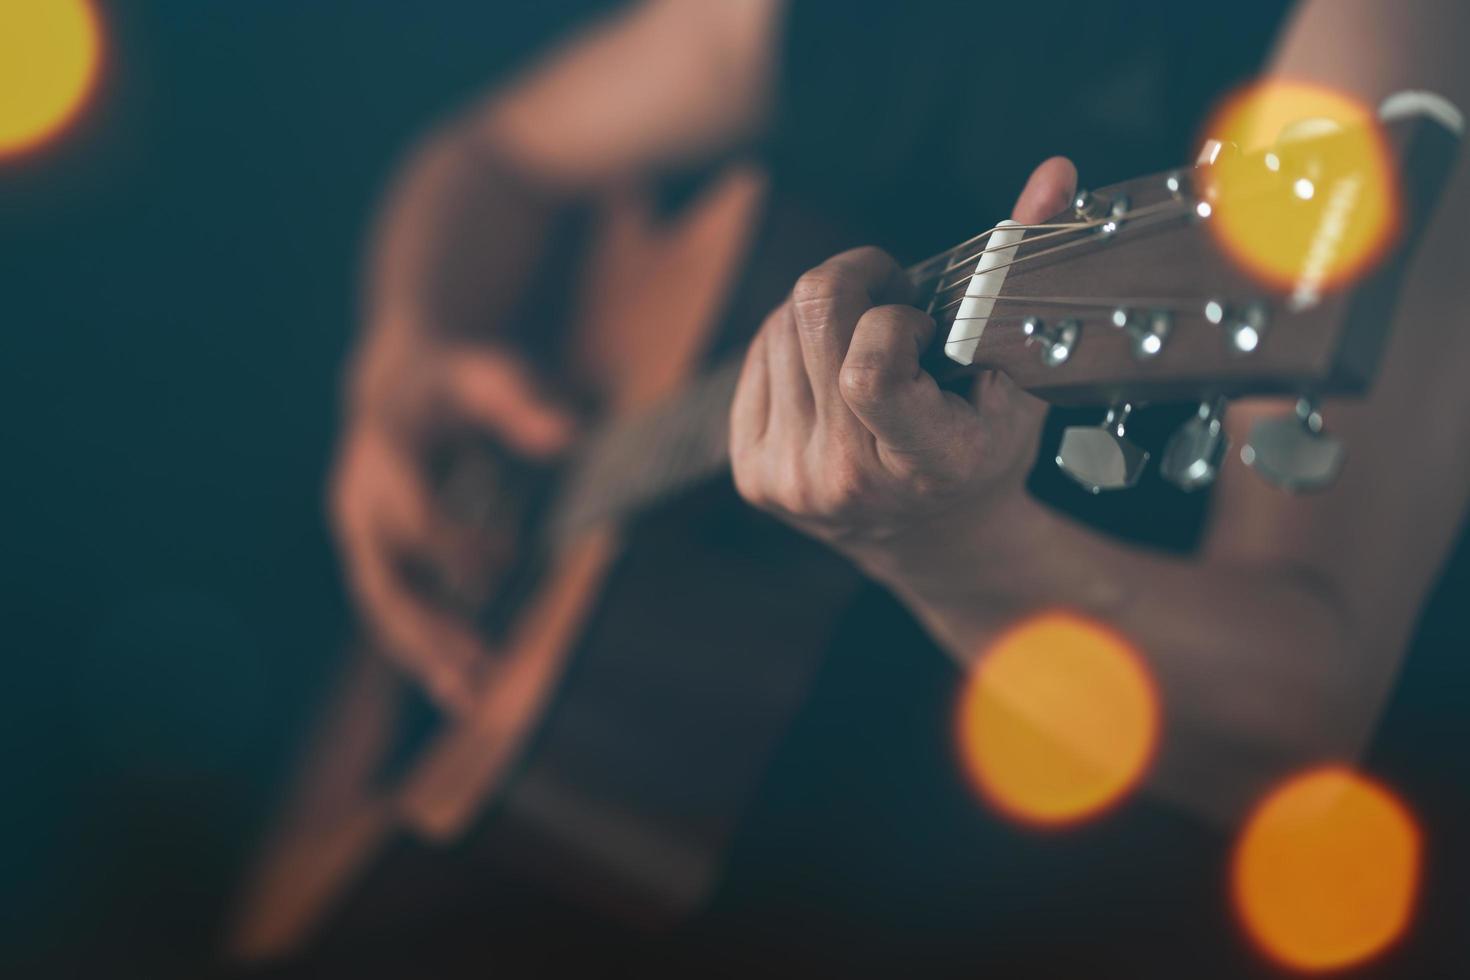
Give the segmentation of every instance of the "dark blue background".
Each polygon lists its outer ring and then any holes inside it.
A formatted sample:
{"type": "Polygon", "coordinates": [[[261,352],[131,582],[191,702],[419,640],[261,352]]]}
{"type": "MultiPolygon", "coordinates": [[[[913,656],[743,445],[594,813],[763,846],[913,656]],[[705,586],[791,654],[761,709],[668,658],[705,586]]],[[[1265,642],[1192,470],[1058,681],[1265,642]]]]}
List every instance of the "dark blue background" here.
{"type": "Polygon", "coordinates": [[[3,510],[4,793],[0,807],[0,973],[11,956],[49,976],[88,964],[107,964],[106,974],[196,973],[226,898],[350,625],[323,517],[323,483],[335,428],[339,367],[353,331],[358,260],[373,205],[401,153],[425,127],[534,53],[548,36],[593,4],[575,3],[153,2],[103,3],[108,59],[98,91],[78,125],[35,155],[0,162],[0,363],[3,510]]]}
{"type": "MultiPolygon", "coordinates": [[[[13,956],[22,974],[200,975],[226,901],[350,627],[324,519],[322,486],[335,432],[339,367],[353,333],[358,260],[373,205],[404,148],[434,120],[534,53],[593,2],[401,4],[319,0],[312,2],[118,1],[104,4],[109,58],[99,92],[77,127],[36,155],[0,162],[0,486],[3,490],[3,793],[0,816],[0,973],[13,956]]],[[[1467,907],[1467,678],[1466,560],[1462,554],[1441,585],[1369,761],[1425,815],[1430,864],[1422,914],[1403,965],[1461,942],[1467,907]]]]}

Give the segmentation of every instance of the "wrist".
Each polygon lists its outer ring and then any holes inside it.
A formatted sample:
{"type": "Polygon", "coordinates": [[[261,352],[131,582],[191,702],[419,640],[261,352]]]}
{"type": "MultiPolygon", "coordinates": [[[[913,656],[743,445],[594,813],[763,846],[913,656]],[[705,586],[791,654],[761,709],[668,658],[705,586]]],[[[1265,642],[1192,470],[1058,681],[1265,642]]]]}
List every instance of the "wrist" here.
{"type": "Polygon", "coordinates": [[[1029,557],[1039,549],[1055,518],[1019,485],[991,499],[947,512],[898,538],[853,557],[871,578],[904,597],[934,608],[974,607],[976,603],[1006,607],[1021,601],[1020,594],[1031,591],[1020,584],[1030,577],[1026,573],[1029,557]]]}

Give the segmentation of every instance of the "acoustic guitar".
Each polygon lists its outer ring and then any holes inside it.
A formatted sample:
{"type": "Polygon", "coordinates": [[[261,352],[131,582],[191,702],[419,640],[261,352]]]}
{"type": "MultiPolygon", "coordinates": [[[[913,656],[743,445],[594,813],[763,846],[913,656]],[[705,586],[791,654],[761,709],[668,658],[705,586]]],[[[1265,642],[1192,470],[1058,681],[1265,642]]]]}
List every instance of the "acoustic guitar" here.
{"type": "MultiPolygon", "coordinates": [[[[279,956],[299,946],[389,842],[405,834],[442,845],[474,830],[502,841],[499,852],[541,871],[552,869],[597,902],[665,920],[696,909],[714,887],[727,840],[774,744],[799,706],[830,626],[860,582],[854,570],[816,546],[793,547],[758,600],[761,613],[690,644],[719,600],[724,566],[745,560],[740,528],[711,531],[709,540],[662,542],[664,558],[713,543],[719,560],[691,575],[671,625],[639,606],[616,612],[618,580],[640,574],[621,554],[624,531],[643,512],[697,492],[727,467],[726,424],[742,353],[711,354],[711,327],[723,307],[754,322],[781,299],[796,274],[849,243],[782,215],[754,170],[736,167],[718,180],[671,225],[661,224],[632,196],[606,203],[586,251],[582,298],[563,327],[602,362],[607,385],[600,421],[553,471],[534,471],[490,447],[464,448],[446,468],[441,490],[447,506],[466,521],[499,526],[516,537],[518,557],[480,612],[500,654],[476,716],[437,726],[397,778],[383,778],[402,724],[403,683],[371,649],[352,659],[302,769],[298,786],[242,897],[231,946],[247,957],[279,956]],[[642,627],[639,642],[598,645],[597,637],[620,626],[642,627]],[[765,273],[739,272],[750,251],[772,258],[765,273]]],[[[1268,480],[1293,492],[1326,487],[1343,465],[1345,450],[1324,427],[1320,399],[1360,396],[1370,388],[1393,316],[1400,280],[1458,149],[1460,115],[1436,95],[1405,93],[1386,101],[1380,124],[1398,198],[1397,231],[1370,269],[1342,284],[1316,282],[1308,253],[1296,282],[1266,285],[1239,264],[1211,231],[1219,201],[1211,175],[1227,146],[1208,144],[1197,164],[1079,193],[1069,209],[1035,226],[1002,223],[907,270],[939,330],[925,364],[944,382],[994,368],[1053,404],[1098,406],[1101,423],[1066,429],[1054,462],[1093,494],[1131,487],[1152,459],[1128,438],[1129,413],[1140,403],[1192,401],[1200,405],[1158,459],[1161,476],[1190,491],[1208,485],[1229,450],[1221,421],[1230,397],[1290,395],[1296,411],[1258,424],[1240,456],[1268,480]]],[[[1295,175],[1269,167],[1267,153],[1245,159],[1259,170],[1256,206],[1316,208],[1311,252],[1360,216],[1327,192],[1308,202],[1292,192],[1295,175]]],[[[1337,134],[1326,132],[1294,145],[1291,160],[1330,159],[1337,134]]]]}

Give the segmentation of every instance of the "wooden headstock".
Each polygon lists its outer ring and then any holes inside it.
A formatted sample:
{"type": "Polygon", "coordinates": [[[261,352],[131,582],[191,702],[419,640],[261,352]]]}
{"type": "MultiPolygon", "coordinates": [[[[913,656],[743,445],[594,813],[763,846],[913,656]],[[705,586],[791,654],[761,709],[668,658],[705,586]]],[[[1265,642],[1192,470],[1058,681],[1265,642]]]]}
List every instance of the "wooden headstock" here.
{"type": "MultiPolygon", "coordinates": [[[[1075,207],[1024,233],[1008,261],[988,319],[966,319],[963,298],[986,238],[961,253],[944,275],[930,276],[931,311],[948,341],[978,334],[970,366],[1002,369],[1026,389],[1059,404],[1095,404],[1196,399],[1249,394],[1356,395],[1370,385],[1388,329],[1402,272],[1454,158],[1458,136],[1433,115],[1415,114],[1384,121],[1381,134],[1394,172],[1400,221],[1377,262],[1351,281],[1326,285],[1309,282],[1312,256],[1302,255],[1303,278],[1290,286],[1263,282],[1220,245],[1209,226],[1220,203],[1210,201],[1208,149],[1201,164],[1130,180],[1079,195],[1075,207]],[[1052,350],[1058,340],[1071,340],[1068,351],[1052,350]]],[[[1271,174],[1262,152],[1244,162],[1259,161],[1263,192],[1290,198],[1290,175],[1271,174]]],[[[1329,248],[1333,222],[1355,220],[1353,202],[1335,210],[1324,201],[1320,248],[1329,248]]],[[[1325,151],[1337,136],[1318,137],[1325,151]]]]}
{"type": "Polygon", "coordinates": [[[1191,490],[1212,478],[1225,446],[1219,418],[1226,398],[1243,395],[1286,395],[1301,398],[1296,415],[1255,435],[1241,457],[1277,483],[1298,490],[1327,485],[1341,465],[1341,450],[1322,434],[1316,397],[1361,395],[1371,385],[1393,317],[1400,281],[1454,159],[1463,122],[1454,106],[1428,93],[1403,93],[1388,100],[1374,130],[1318,131],[1290,143],[1289,160],[1320,178],[1317,184],[1282,163],[1289,151],[1246,154],[1211,140],[1196,165],[1078,193],[1072,208],[1034,226],[1000,225],[968,244],[911,269],[940,328],[928,364],[941,376],[982,368],[1001,369],[1021,386],[1056,404],[1110,406],[1102,428],[1067,430],[1058,464],[1092,492],[1132,485],[1148,457],[1122,437],[1130,406],[1145,402],[1198,400],[1202,409],[1166,452],[1165,477],[1191,490]],[[1286,273],[1273,281],[1218,233],[1227,209],[1249,208],[1286,273]],[[1376,213],[1384,231],[1366,259],[1343,276],[1330,276],[1334,250],[1376,213]],[[1354,172],[1345,141],[1373,139],[1375,174],[1354,172]],[[1230,154],[1231,195],[1220,194],[1221,154],[1230,154]]]}

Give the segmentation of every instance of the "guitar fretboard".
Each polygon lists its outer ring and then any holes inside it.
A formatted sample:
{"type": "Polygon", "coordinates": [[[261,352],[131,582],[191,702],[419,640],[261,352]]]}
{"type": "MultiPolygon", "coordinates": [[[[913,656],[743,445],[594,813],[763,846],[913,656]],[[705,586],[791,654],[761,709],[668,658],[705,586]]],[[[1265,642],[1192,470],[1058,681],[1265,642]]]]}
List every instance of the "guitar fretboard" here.
{"type": "Polygon", "coordinates": [[[569,465],[548,522],[548,543],[555,549],[595,525],[618,520],[653,505],[719,473],[728,465],[728,416],[744,355],[723,363],[656,408],[630,418],[616,420],[591,436],[569,465]]]}
{"type": "MultiPolygon", "coordinates": [[[[548,520],[547,542],[554,550],[595,525],[619,520],[673,496],[723,471],[728,465],[728,417],[745,354],[740,353],[701,376],[673,398],[644,413],[611,422],[591,436],[571,462],[548,520]]],[[[925,296],[950,267],[963,244],[908,268],[907,272],[925,296]]],[[[940,335],[946,333],[953,320],[953,310],[938,315],[940,335]]]]}

